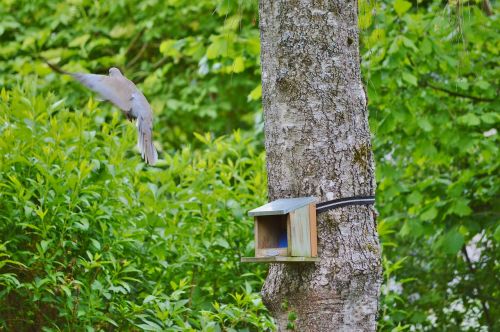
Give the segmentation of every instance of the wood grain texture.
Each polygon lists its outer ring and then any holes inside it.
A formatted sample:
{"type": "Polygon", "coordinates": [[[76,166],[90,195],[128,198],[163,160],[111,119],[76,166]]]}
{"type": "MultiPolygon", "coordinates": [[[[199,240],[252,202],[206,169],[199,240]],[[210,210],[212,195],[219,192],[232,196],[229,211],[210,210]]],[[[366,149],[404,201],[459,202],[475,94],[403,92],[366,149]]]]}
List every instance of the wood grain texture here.
{"type": "Polygon", "coordinates": [[[291,248],[291,256],[300,256],[307,257],[311,256],[310,232],[309,231],[309,206],[305,206],[301,208],[291,212],[290,211],[291,234],[291,241],[289,245],[291,248]]]}
{"type": "Polygon", "coordinates": [[[256,257],[264,257],[283,256],[283,257],[287,256],[288,248],[264,248],[260,249],[256,249],[256,257]]]}
{"type": "Polygon", "coordinates": [[[254,217],[254,238],[255,254],[254,254],[257,258],[258,254],[258,241],[259,237],[258,228],[258,223],[257,218],[259,217],[254,217]]]}
{"type": "Polygon", "coordinates": [[[291,244],[292,240],[291,235],[291,225],[290,214],[287,214],[286,219],[287,219],[286,224],[287,222],[287,237],[288,245],[287,252],[287,256],[292,256],[291,251],[291,244]]]}
{"type": "Polygon", "coordinates": [[[310,233],[310,237],[311,253],[311,257],[317,257],[317,235],[316,214],[316,205],[314,204],[310,204],[309,207],[309,211],[310,233]]]}
{"type": "Polygon", "coordinates": [[[320,258],[308,257],[287,257],[275,256],[273,257],[243,257],[241,258],[241,262],[245,262],[266,263],[301,263],[301,262],[305,263],[309,262],[310,263],[318,262],[320,258]]]}

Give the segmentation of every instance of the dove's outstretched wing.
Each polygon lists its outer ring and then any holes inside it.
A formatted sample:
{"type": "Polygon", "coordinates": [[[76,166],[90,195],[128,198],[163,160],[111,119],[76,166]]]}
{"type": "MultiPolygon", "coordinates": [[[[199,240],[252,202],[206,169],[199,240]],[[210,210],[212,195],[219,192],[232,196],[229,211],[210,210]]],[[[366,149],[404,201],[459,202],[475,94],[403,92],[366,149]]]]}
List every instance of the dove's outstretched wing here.
{"type": "Polygon", "coordinates": [[[130,121],[132,119],[137,119],[138,137],[138,146],[144,160],[151,165],[155,164],[158,158],[158,155],[153,143],[152,137],[153,115],[151,108],[147,100],[134,83],[121,74],[119,70],[115,68],[110,68],[110,76],[93,74],[73,73],[67,73],[90,89],[99,94],[103,99],[111,102],[122,110],[130,121]]]}
{"type": "Polygon", "coordinates": [[[132,82],[131,82],[123,76],[111,76],[92,74],[75,73],[70,75],[88,88],[99,94],[103,99],[111,102],[123,111],[128,113],[132,107],[131,99],[133,93],[137,90],[132,82]]]}
{"type": "Polygon", "coordinates": [[[132,96],[131,102],[132,104],[132,115],[137,118],[138,138],[138,146],[143,158],[147,163],[152,165],[156,163],[158,155],[153,143],[152,136],[152,131],[153,123],[151,107],[144,96],[140,91],[136,91],[132,96]]]}

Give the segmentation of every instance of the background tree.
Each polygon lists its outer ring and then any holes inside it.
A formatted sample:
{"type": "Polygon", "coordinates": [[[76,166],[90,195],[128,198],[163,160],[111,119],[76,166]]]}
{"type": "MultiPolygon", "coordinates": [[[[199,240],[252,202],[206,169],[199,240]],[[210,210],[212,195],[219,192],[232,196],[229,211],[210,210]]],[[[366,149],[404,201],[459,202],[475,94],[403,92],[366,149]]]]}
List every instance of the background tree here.
{"type": "Polygon", "coordinates": [[[500,280],[498,272],[500,233],[498,218],[500,179],[497,175],[500,165],[498,137],[500,101],[498,97],[500,82],[498,31],[499,15],[488,16],[481,10],[481,3],[451,2],[446,6],[439,2],[428,2],[417,6],[407,1],[393,1],[387,8],[376,2],[361,2],[359,23],[362,29],[363,70],[370,101],[370,125],[375,135],[373,142],[377,165],[379,227],[385,259],[384,273],[387,280],[382,289],[383,295],[380,328],[386,330],[410,325],[419,330],[458,330],[462,331],[495,330],[500,326],[495,319],[500,313],[498,284],[500,280]]]}
{"type": "MultiPolygon", "coordinates": [[[[367,100],[361,81],[356,2],[310,1],[293,2],[287,1],[261,1],[259,10],[261,31],[263,99],[269,193],[269,201],[286,197],[316,196],[321,201],[345,197],[373,195],[375,191],[374,169],[368,124],[367,100]]],[[[321,262],[314,264],[272,264],[263,289],[263,297],[266,305],[276,319],[279,331],[294,327],[300,331],[371,331],[375,330],[381,275],[380,251],[373,208],[369,206],[349,206],[321,214],[318,219],[318,251],[321,262]]]]}

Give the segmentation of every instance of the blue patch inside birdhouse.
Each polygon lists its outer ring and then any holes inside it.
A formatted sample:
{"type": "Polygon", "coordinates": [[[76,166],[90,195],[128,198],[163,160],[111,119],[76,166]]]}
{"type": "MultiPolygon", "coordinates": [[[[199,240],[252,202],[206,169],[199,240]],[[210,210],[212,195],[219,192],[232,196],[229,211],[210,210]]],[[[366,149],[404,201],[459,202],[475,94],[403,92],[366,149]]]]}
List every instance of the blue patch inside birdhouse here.
{"type": "Polygon", "coordinates": [[[279,234],[278,243],[278,247],[281,248],[286,248],[288,245],[286,229],[285,230],[285,231],[279,234]]]}

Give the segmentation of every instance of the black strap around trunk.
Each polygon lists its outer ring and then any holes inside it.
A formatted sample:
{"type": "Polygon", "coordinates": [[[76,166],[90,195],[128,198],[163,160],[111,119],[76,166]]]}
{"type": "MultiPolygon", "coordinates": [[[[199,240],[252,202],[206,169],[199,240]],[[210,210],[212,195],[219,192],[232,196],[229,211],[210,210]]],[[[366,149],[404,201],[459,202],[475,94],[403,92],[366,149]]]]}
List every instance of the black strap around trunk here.
{"type": "Polygon", "coordinates": [[[325,212],[329,210],[346,206],[351,205],[370,205],[375,203],[375,196],[354,196],[356,197],[351,197],[332,200],[316,204],[316,210],[317,214],[325,212]]]}

